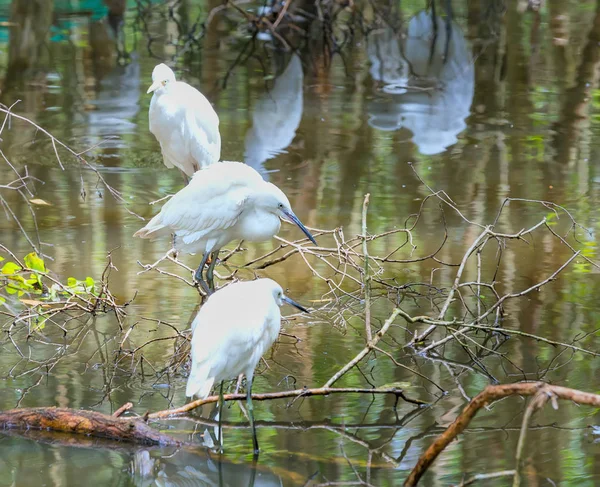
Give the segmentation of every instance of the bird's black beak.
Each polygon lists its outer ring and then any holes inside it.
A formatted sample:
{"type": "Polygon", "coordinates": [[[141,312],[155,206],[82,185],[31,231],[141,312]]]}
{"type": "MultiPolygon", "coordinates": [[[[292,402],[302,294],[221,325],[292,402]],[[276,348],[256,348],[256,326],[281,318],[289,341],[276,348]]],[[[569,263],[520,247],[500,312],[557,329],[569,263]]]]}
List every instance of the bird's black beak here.
{"type": "Polygon", "coordinates": [[[291,299],[286,296],[283,296],[282,299],[285,302],[290,305],[295,307],[300,310],[306,313],[309,313],[309,311],[305,308],[291,299]]]}
{"type": "Polygon", "coordinates": [[[288,220],[296,224],[313,244],[317,245],[317,242],[308,230],[299,219],[291,210],[283,209],[282,211],[288,220]]]}

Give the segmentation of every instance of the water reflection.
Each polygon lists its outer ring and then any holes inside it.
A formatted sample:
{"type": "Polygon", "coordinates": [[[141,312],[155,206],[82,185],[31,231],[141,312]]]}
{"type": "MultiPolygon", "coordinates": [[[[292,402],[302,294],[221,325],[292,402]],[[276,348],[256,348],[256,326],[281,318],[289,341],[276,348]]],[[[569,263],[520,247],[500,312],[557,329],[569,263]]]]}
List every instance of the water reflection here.
{"type": "Polygon", "coordinates": [[[265,179],[269,179],[262,163],[281,153],[292,143],[301,120],[303,109],[303,74],[302,63],[298,55],[293,54],[285,70],[275,80],[272,88],[262,95],[257,102],[252,115],[253,124],[246,134],[245,145],[245,162],[261,173],[265,179]]]}
{"type": "Polygon", "coordinates": [[[10,21],[11,28],[8,49],[8,61],[7,70],[4,82],[4,89],[22,81],[28,75],[32,75],[41,70],[49,63],[49,56],[48,43],[50,28],[53,18],[53,1],[13,0],[11,4],[10,21]]]}
{"type": "Polygon", "coordinates": [[[438,154],[457,142],[457,137],[466,127],[465,118],[469,115],[474,93],[474,67],[469,47],[460,28],[454,21],[449,22],[422,10],[409,21],[406,39],[389,27],[374,32],[369,36],[367,53],[371,63],[370,73],[373,79],[382,84],[382,95],[368,104],[369,125],[382,131],[394,131],[403,127],[409,129],[413,135],[412,139],[422,154],[427,155],[438,154]]]}
{"type": "Polygon", "coordinates": [[[212,457],[207,453],[182,450],[170,456],[160,455],[160,451],[141,450],[134,453],[130,464],[130,471],[136,486],[141,487],[197,487],[201,486],[212,487],[279,487],[283,485],[282,478],[260,466],[259,470],[255,463],[239,464],[229,462],[216,455],[212,457]]]}
{"type": "MultiPolygon", "coordinates": [[[[137,125],[134,120],[140,109],[140,67],[138,57],[133,55],[130,63],[124,66],[113,64],[112,69],[102,76],[98,76],[99,80],[95,99],[89,101],[89,112],[86,126],[91,137],[90,143],[96,143],[103,138],[110,135],[122,135],[136,133],[137,125]]],[[[122,148],[128,147],[128,143],[115,138],[103,144],[103,147],[122,148]]]]}

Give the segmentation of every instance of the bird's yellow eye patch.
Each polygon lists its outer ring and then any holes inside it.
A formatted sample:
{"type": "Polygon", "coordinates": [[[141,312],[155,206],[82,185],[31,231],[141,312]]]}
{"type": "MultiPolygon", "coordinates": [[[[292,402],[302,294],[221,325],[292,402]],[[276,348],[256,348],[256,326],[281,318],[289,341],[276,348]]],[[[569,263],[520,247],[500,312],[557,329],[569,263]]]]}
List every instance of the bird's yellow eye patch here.
{"type": "Polygon", "coordinates": [[[167,83],[167,81],[165,80],[161,82],[162,86],[165,86],[167,83]]]}

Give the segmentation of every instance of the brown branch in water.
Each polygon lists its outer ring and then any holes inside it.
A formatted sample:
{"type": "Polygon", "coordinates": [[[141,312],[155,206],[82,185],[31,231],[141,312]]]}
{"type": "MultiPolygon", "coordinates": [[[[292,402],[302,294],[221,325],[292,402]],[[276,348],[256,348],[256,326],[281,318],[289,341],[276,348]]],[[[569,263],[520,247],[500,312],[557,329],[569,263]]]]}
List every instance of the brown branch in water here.
{"type": "Polygon", "coordinates": [[[112,415],[113,417],[117,418],[121,416],[127,411],[133,408],[133,403],[129,402],[127,402],[122,406],[115,411],[112,415]]]}
{"type": "Polygon", "coordinates": [[[96,412],[66,408],[44,407],[7,410],[0,412],[0,429],[37,430],[48,430],[96,437],[138,444],[169,446],[180,446],[181,442],[152,428],[139,419],[129,418],[120,418],[96,412]]]}
{"type": "MultiPolygon", "coordinates": [[[[407,402],[423,406],[428,404],[419,400],[406,397],[402,389],[396,388],[337,388],[323,387],[311,389],[307,388],[277,392],[257,394],[252,394],[252,399],[256,401],[260,401],[287,398],[297,398],[315,396],[326,396],[330,394],[346,394],[350,393],[371,394],[391,394],[407,402]]],[[[148,415],[148,419],[157,419],[186,413],[203,405],[218,402],[220,396],[214,395],[203,399],[199,399],[177,408],[155,412],[148,415]]],[[[246,400],[246,394],[224,394],[224,401],[246,400]]]]}
{"type": "Polygon", "coordinates": [[[600,407],[600,395],[594,394],[565,387],[550,385],[543,382],[530,382],[501,385],[489,385],[470,402],[456,419],[427,449],[422,455],[404,483],[405,487],[416,486],[420,479],[443,450],[465,429],[478,412],[482,408],[493,402],[506,397],[515,395],[522,396],[534,396],[534,402],[538,408],[549,400],[554,402],[558,399],[568,400],[579,404],[600,407]]]}

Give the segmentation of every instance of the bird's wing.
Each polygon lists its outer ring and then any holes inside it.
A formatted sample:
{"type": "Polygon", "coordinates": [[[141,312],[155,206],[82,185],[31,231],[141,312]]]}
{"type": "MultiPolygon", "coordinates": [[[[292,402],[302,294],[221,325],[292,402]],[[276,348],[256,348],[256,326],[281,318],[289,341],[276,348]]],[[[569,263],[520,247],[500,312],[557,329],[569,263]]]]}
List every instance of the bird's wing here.
{"type": "Polygon", "coordinates": [[[150,238],[174,231],[187,245],[204,237],[213,231],[224,230],[237,223],[246,202],[253,191],[253,184],[262,177],[251,168],[241,163],[219,163],[197,172],[188,185],[172,197],[149,223],[134,235],[144,238],[150,238]]]}
{"type": "Polygon", "coordinates": [[[221,139],[219,129],[219,119],[217,114],[208,100],[201,92],[186,83],[180,82],[177,87],[177,96],[181,98],[181,102],[186,108],[186,117],[187,127],[190,132],[190,143],[189,150],[191,155],[197,162],[200,168],[219,161],[220,157],[221,143],[221,139]]]}
{"type": "Polygon", "coordinates": [[[192,340],[192,366],[186,390],[186,396],[191,396],[196,394],[200,397],[206,397],[216,381],[232,378],[245,370],[245,365],[264,338],[264,317],[260,309],[248,307],[259,303],[248,303],[230,302],[227,292],[220,295],[217,294],[210,298],[192,324],[193,335],[192,340]],[[226,318],[223,318],[223,309],[227,309],[226,318]]]}

